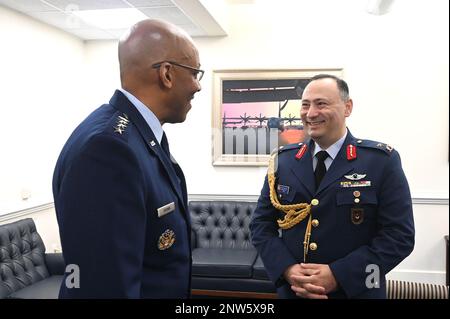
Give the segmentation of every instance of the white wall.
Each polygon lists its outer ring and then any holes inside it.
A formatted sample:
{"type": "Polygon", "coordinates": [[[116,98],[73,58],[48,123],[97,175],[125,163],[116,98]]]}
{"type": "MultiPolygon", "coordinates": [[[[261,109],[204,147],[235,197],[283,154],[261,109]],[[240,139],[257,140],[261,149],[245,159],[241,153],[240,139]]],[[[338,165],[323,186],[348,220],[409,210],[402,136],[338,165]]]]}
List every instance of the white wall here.
{"type": "MultiPolygon", "coordinates": [[[[354,0],[339,1],[327,0],[305,1],[267,0],[248,5],[230,5],[229,36],[220,38],[196,38],[202,65],[207,71],[202,82],[203,89],[193,102],[193,107],[185,123],[165,126],[175,156],[182,166],[186,176],[190,195],[202,194],[259,195],[266,169],[253,167],[212,167],[211,162],[211,71],[219,69],[242,69],[342,67],[354,101],[354,110],[348,124],[354,136],[387,142],[399,150],[415,201],[414,209],[417,233],[415,251],[390,276],[428,282],[443,282],[445,263],[444,234],[448,234],[448,87],[449,83],[448,1],[395,0],[388,15],[370,16],[365,10],[366,1],[354,0]],[[425,205],[418,198],[445,199],[440,205],[425,205]]],[[[23,41],[10,43],[13,48],[0,53],[0,88],[8,87],[6,105],[3,98],[0,106],[4,117],[12,120],[5,123],[9,131],[16,132],[13,140],[0,135],[2,146],[6,144],[8,157],[2,159],[0,170],[9,182],[5,185],[0,184],[0,195],[10,197],[32,180],[44,181],[45,188],[49,190],[51,172],[58,152],[68,134],[87,113],[108,100],[119,83],[116,42],[102,41],[81,42],[56,30],[0,8],[0,35],[11,37],[4,27],[4,16],[11,20],[7,27],[14,27],[14,35],[20,34],[23,41]],[[28,70],[23,78],[17,72],[25,63],[28,70]],[[45,59],[47,65],[25,62],[45,59]],[[71,61],[69,70],[64,70],[66,58],[71,61]],[[80,80],[87,84],[83,90],[72,89],[80,87],[80,80]],[[23,58],[18,60],[16,51],[21,51],[23,58]],[[31,114],[26,119],[19,116],[26,112],[31,114]],[[49,92],[57,95],[48,101],[49,92]],[[80,74],[82,66],[86,67],[84,74],[80,74]]],[[[51,245],[55,238],[50,238],[46,244],[51,245]]]]}
{"type": "Polygon", "coordinates": [[[85,91],[83,87],[84,48],[81,40],[15,12],[0,6],[0,37],[1,41],[0,56],[0,114],[1,118],[0,137],[0,215],[10,212],[52,201],[51,188],[51,180],[56,159],[63,144],[75,126],[85,115],[80,102],[85,91]],[[21,191],[28,191],[32,197],[22,202],[21,191]]]}
{"type": "MultiPolygon", "coordinates": [[[[266,168],[249,167],[234,168],[224,167],[212,167],[211,162],[211,90],[212,70],[223,69],[243,69],[282,68],[291,69],[327,67],[342,67],[354,101],[354,111],[347,124],[356,137],[378,140],[392,145],[400,152],[414,198],[448,198],[448,68],[448,2],[437,0],[427,1],[394,0],[390,13],[376,17],[365,11],[366,2],[358,0],[336,1],[327,0],[313,1],[294,1],[280,0],[275,7],[272,1],[258,1],[252,5],[230,5],[229,37],[219,38],[196,38],[202,65],[207,71],[201,84],[203,89],[193,101],[193,107],[185,123],[165,126],[174,154],[185,170],[190,194],[258,194],[266,168]]],[[[118,84],[116,48],[116,42],[94,42],[86,44],[86,55],[95,91],[93,102],[99,104],[106,100],[118,84]]]]}
{"type": "MultiPolygon", "coordinates": [[[[247,167],[212,167],[211,162],[211,132],[212,70],[225,69],[249,69],[284,68],[289,69],[342,67],[354,101],[354,111],[347,125],[356,137],[378,140],[392,145],[400,152],[415,202],[414,209],[417,233],[415,251],[389,275],[393,278],[440,283],[445,282],[445,246],[443,235],[448,234],[448,68],[448,2],[436,0],[426,2],[401,0],[394,1],[388,14],[377,16],[365,12],[367,2],[358,0],[336,1],[321,0],[317,1],[278,1],[275,7],[272,1],[257,1],[252,5],[230,5],[229,36],[221,38],[196,38],[202,65],[207,71],[201,84],[203,88],[194,101],[186,122],[163,127],[168,133],[172,151],[184,169],[190,195],[201,194],[258,195],[267,168],[247,167]],[[439,205],[420,204],[419,198],[447,199],[439,205]]],[[[97,81],[95,103],[99,104],[109,98],[118,82],[116,50],[117,42],[93,42],[86,44],[86,54],[89,70],[105,80],[100,80],[95,76],[91,77],[97,81]]]]}

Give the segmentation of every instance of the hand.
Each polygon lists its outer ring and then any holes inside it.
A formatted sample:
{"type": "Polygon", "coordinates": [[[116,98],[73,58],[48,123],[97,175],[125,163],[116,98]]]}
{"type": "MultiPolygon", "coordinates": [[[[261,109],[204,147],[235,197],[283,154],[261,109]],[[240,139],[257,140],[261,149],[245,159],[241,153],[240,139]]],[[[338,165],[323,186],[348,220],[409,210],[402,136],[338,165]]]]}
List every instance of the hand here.
{"type": "Polygon", "coordinates": [[[308,268],[303,267],[299,264],[295,264],[288,267],[284,273],[284,277],[288,282],[291,286],[291,288],[296,294],[296,295],[304,298],[321,299],[326,299],[328,298],[325,293],[325,288],[312,283],[312,280],[316,278],[315,276],[319,275],[320,269],[308,268]]]}
{"type": "Polygon", "coordinates": [[[291,288],[296,294],[298,296],[306,298],[323,298],[323,296],[337,289],[337,282],[329,266],[325,264],[300,264],[296,273],[291,274],[290,278],[292,281],[291,288]]]}

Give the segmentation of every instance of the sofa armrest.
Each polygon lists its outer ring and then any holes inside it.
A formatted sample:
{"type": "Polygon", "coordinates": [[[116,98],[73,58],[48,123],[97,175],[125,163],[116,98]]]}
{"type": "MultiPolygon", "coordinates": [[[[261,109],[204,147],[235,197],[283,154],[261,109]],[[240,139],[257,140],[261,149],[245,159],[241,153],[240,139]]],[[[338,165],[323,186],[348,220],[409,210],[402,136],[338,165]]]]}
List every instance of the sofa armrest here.
{"type": "Polygon", "coordinates": [[[64,275],[65,271],[65,264],[64,259],[62,253],[48,253],[46,254],[45,255],[45,262],[50,275],[64,275]]]}

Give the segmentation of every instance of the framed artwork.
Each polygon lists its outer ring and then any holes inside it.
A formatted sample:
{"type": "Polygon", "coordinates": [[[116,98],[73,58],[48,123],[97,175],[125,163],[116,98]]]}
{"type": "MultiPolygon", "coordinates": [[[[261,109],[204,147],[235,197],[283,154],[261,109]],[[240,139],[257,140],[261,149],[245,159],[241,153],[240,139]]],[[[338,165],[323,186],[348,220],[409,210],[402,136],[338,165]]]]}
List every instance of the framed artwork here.
{"type": "Polygon", "coordinates": [[[214,166],[267,166],[272,150],[283,145],[304,141],[305,134],[300,116],[301,98],[303,90],[311,77],[321,73],[331,74],[342,78],[342,69],[330,69],[271,70],[213,70],[212,153],[214,166]]]}

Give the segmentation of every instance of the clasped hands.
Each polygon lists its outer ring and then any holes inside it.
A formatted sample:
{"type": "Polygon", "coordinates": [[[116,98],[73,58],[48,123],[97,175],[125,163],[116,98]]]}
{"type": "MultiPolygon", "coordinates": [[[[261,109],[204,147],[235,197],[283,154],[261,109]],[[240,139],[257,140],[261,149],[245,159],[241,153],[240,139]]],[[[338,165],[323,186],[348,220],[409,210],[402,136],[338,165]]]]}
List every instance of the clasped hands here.
{"type": "Polygon", "coordinates": [[[295,264],[288,267],[284,273],[285,278],[291,286],[291,289],[295,292],[297,296],[304,298],[317,299],[328,299],[327,294],[337,289],[337,282],[329,266],[325,264],[302,263],[300,264],[295,264]]]}

